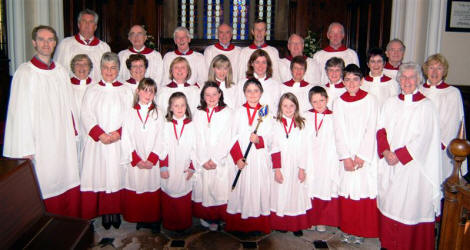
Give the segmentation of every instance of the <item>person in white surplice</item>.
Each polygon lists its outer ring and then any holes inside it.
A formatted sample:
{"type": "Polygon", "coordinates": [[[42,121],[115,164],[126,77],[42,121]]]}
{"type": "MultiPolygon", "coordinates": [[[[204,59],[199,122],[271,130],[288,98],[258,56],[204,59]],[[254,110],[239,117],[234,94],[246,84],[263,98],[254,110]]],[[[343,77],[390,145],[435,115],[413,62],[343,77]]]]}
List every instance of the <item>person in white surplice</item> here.
{"type": "MultiPolygon", "coordinates": [[[[73,57],[78,54],[84,54],[88,55],[95,66],[90,74],[93,81],[97,82],[101,78],[100,69],[96,66],[100,65],[100,61],[103,53],[111,51],[109,45],[105,42],[98,39],[94,34],[97,28],[98,20],[98,14],[92,10],[86,9],[79,13],[78,18],[78,24],[79,32],[73,36],[63,39],[58,45],[54,55],[54,59],[65,67],[68,67],[73,57]]],[[[71,70],[68,74],[72,75],[71,70]]]]}
{"type": "Polygon", "coordinates": [[[289,92],[295,95],[299,103],[299,108],[301,113],[302,113],[310,109],[311,107],[310,103],[308,99],[308,91],[313,85],[309,82],[304,79],[307,69],[308,71],[308,66],[307,62],[303,56],[297,56],[292,58],[290,62],[290,66],[289,66],[292,78],[280,85],[280,93],[283,94],[289,92]]]}
{"type": "Polygon", "coordinates": [[[230,184],[229,174],[233,166],[229,153],[232,141],[231,124],[233,120],[233,112],[224,102],[224,94],[216,82],[208,81],[205,84],[201,92],[201,99],[200,104],[194,114],[194,122],[196,126],[198,146],[196,150],[199,162],[196,164],[195,183],[192,196],[194,216],[201,218],[201,224],[208,227],[212,232],[218,229],[219,222],[225,218],[230,184]]]}
{"type": "Polygon", "coordinates": [[[80,184],[76,142],[77,130],[74,130],[77,117],[71,84],[66,69],[59,64],[55,64],[51,57],[57,42],[56,32],[52,27],[40,25],[34,28],[32,34],[32,42],[36,53],[30,61],[20,65],[13,77],[7,115],[3,153],[5,157],[32,159],[38,180],[41,193],[44,200],[46,211],[50,213],[78,217],[80,196],[79,188],[80,184]]]}
{"type": "Polygon", "coordinates": [[[389,98],[383,105],[379,120],[377,135],[378,153],[380,158],[378,168],[378,191],[377,204],[380,211],[380,235],[381,247],[388,249],[425,249],[430,250],[435,249],[435,218],[439,215],[442,195],[441,188],[441,157],[439,125],[439,116],[431,100],[424,96],[417,88],[423,81],[420,66],[414,63],[403,63],[397,74],[401,89],[401,94],[389,98]]]}
{"type": "Polygon", "coordinates": [[[328,97],[328,101],[327,106],[331,111],[333,108],[333,104],[336,99],[340,96],[346,92],[346,89],[343,82],[343,71],[345,67],[344,62],[341,58],[336,57],[332,57],[326,62],[325,66],[325,70],[327,75],[328,81],[321,86],[327,91],[328,97]]]}
{"type": "Polygon", "coordinates": [[[130,74],[130,78],[126,79],[123,83],[131,88],[134,94],[137,88],[137,87],[141,80],[145,77],[147,70],[149,66],[149,62],[145,56],[141,54],[132,54],[126,59],[128,60],[123,61],[124,65],[122,66],[128,69],[130,74]]]}
{"type": "Polygon", "coordinates": [[[239,106],[239,99],[238,93],[239,89],[236,83],[233,79],[234,76],[232,63],[230,62],[229,58],[224,55],[216,55],[210,64],[208,79],[209,81],[213,81],[217,83],[219,87],[223,92],[224,102],[229,108],[233,109],[239,106]]]}
{"type": "Polygon", "coordinates": [[[100,66],[102,79],[89,87],[84,96],[81,111],[81,123],[83,130],[87,133],[82,154],[81,192],[82,200],[82,217],[88,220],[102,215],[102,224],[105,229],[109,229],[112,225],[116,228],[120,227],[121,197],[123,169],[120,165],[121,155],[121,140],[122,124],[126,113],[132,105],[133,94],[130,88],[117,80],[120,64],[118,56],[111,52],[106,52],[102,58],[100,66]]]}
{"type": "Polygon", "coordinates": [[[387,45],[385,53],[388,59],[388,60],[385,65],[383,70],[384,74],[390,77],[396,81],[396,77],[399,67],[401,64],[404,57],[405,52],[406,48],[402,41],[398,39],[391,39],[387,45]]]}

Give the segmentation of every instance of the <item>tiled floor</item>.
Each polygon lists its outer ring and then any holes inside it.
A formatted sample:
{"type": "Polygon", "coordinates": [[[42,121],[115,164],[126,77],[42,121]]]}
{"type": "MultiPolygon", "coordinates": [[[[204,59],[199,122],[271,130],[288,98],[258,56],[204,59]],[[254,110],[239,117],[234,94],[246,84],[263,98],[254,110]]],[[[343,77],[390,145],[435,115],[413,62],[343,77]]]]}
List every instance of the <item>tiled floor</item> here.
{"type": "Polygon", "coordinates": [[[252,249],[286,250],[305,249],[320,249],[314,247],[313,241],[318,240],[323,240],[327,242],[329,249],[336,249],[340,250],[349,249],[380,249],[380,244],[377,238],[366,239],[362,245],[348,244],[341,242],[341,231],[335,228],[329,227],[327,232],[322,233],[314,231],[304,231],[303,237],[297,237],[290,233],[281,233],[275,231],[268,235],[258,236],[251,236],[228,233],[224,231],[211,232],[200,226],[198,219],[193,220],[193,227],[183,234],[178,234],[164,230],[159,234],[152,234],[150,230],[144,229],[136,230],[135,223],[124,222],[119,229],[115,229],[105,230],[101,225],[100,219],[95,221],[95,245],[92,249],[100,250],[119,249],[131,250],[136,249],[217,249],[225,250],[252,249]],[[100,242],[107,242],[110,244],[100,244],[100,242]]]}

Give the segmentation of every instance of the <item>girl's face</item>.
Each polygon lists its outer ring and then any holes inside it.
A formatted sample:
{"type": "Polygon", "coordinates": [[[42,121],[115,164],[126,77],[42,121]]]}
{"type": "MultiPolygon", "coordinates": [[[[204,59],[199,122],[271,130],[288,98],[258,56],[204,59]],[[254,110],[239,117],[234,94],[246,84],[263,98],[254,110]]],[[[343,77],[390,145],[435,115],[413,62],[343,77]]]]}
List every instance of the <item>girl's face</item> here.
{"type": "Polygon", "coordinates": [[[330,82],[330,83],[335,84],[339,82],[341,80],[342,72],[341,68],[338,66],[334,66],[332,67],[328,67],[326,71],[328,78],[330,82]]]}
{"type": "Polygon", "coordinates": [[[374,55],[376,56],[371,56],[368,63],[367,64],[370,70],[371,75],[374,76],[380,76],[382,73],[385,63],[383,60],[382,56],[378,55],[374,55]]]}
{"type": "Polygon", "coordinates": [[[134,61],[131,63],[130,74],[135,80],[139,82],[141,80],[144,78],[146,70],[144,61],[140,60],[136,60],[138,61],[134,61]]]}
{"type": "Polygon", "coordinates": [[[314,93],[316,94],[313,94],[310,101],[312,106],[316,111],[321,113],[326,110],[327,104],[328,99],[319,93],[314,93]]]}
{"type": "Polygon", "coordinates": [[[305,67],[299,64],[295,63],[294,64],[292,67],[292,73],[293,79],[295,82],[299,82],[303,79],[305,72],[305,67]]]}
{"type": "Polygon", "coordinates": [[[148,87],[144,89],[137,89],[137,92],[139,103],[141,103],[145,105],[149,104],[154,98],[155,97],[155,93],[153,88],[150,88],[148,87]]]}
{"type": "Polygon", "coordinates": [[[361,78],[351,73],[346,73],[343,80],[345,86],[349,94],[354,95],[358,92],[361,85],[361,78]]]}
{"type": "Polygon", "coordinates": [[[173,113],[174,116],[178,119],[183,118],[186,112],[187,105],[185,99],[181,97],[177,97],[179,98],[174,98],[171,103],[170,109],[173,113]]]}
{"type": "Polygon", "coordinates": [[[174,64],[172,68],[172,76],[175,82],[180,83],[185,83],[187,78],[188,72],[188,67],[185,62],[180,62],[175,64],[174,64]]]}
{"type": "Polygon", "coordinates": [[[260,89],[257,85],[253,84],[249,84],[246,89],[245,91],[245,95],[247,102],[253,106],[254,106],[259,103],[262,93],[260,89]]]}
{"type": "Polygon", "coordinates": [[[228,66],[220,66],[218,67],[214,67],[214,71],[215,73],[216,79],[220,80],[225,81],[226,78],[228,74],[229,70],[228,66]]]}
{"type": "Polygon", "coordinates": [[[221,95],[215,87],[209,87],[205,89],[204,95],[204,99],[210,109],[218,105],[219,100],[221,95]]]}
{"type": "Polygon", "coordinates": [[[282,101],[281,106],[281,110],[283,115],[289,118],[293,118],[297,107],[294,102],[293,102],[287,98],[284,98],[282,101]]]}
{"type": "Polygon", "coordinates": [[[258,76],[263,77],[265,76],[267,69],[267,61],[266,57],[262,56],[261,56],[257,58],[252,64],[254,71],[258,76]]]}

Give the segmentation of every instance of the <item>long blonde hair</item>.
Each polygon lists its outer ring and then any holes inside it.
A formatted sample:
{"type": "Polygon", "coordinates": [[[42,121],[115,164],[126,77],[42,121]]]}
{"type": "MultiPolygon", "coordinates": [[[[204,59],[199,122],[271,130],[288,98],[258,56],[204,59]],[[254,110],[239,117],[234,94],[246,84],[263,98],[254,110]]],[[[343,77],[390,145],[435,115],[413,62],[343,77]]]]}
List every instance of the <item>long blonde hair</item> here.
{"type": "Polygon", "coordinates": [[[208,77],[208,81],[211,81],[215,82],[217,81],[215,72],[215,68],[227,67],[228,71],[227,75],[224,80],[225,82],[225,86],[226,88],[230,88],[234,83],[233,82],[233,72],[231,63],[228,57],[222,54],[220,54],[215,57],[214,57],[210,65],[208,77]]]}
{"type": "Polygon", "coordinates": [[[300,128],[298,129],[303,129],[305,124],[305,118],[303,118],[300,114],[298,101],[295,95],[290,92],[286,92],[288,93],[285,93],[280,97],[276,119],[277,121],[282,122],[283,115],[282,112],[282,102],[286,99],[287,99],[291,101],[295,104],[296,108],[296,109],[294,113],[294,119],[295,125],[300,128]]]}

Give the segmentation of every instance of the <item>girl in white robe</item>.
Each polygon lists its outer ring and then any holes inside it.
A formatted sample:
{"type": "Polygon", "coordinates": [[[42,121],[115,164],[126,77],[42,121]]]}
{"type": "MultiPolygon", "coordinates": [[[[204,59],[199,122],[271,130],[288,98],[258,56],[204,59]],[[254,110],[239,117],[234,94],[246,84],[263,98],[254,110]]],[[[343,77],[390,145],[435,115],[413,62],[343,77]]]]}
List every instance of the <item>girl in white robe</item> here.
{"type": "Polygon", "coordinates": [[[192,176],[194,172],[194,166],[196,163],[196,154],[197,136],[195,126],[193,122],[190,110],[188,106],[186,96],[181,92],[175,92],[170,97],[165,121],[163,126],[161,139],[164,143],[163,149],[161,155],[163,160],[160,164],[161,188],[163,192],[161,200],[162,204],[162,215],[163,227],[169,230],[182,231],[192,226],[192,206],[191,195],[193,184],[192,176]]]}
{"type": "Polygon", "coordinates": [[[160,228],[159,222],[161,217],[160,206],[161,191],[160,190],[160,170],[157,165],[159,157],[162,142],[159,134],[162,129],[164,117],[160,109],[155,104],[154,99],[157,89],[156,83],[150,78],[145,78],[139,83],[134,99],[134,106],[130,108],[123,122],[122,135],[122,158],[121,163],[125,166],[124,175],[124,189],[122,193],[122,213],[125,220],[131,222],[137,222],[137,230],[141,227],[150,228],[153,232],[158,232],[160,228]]]}
{"type": "Polygon", "coordinates": [[[218,84],[220,89],[223,91],[224,101],[232,110],[240,105],[238,98],[238,89],[237,85],[233,81],[233,76],[234,78],[233,69],[231,63],[228,57],[221,54],[214,57],[210,65],[208,79],[210,81],[214,81],[218,84]]]}
{"type": "Polygon", "coordinates": [[[377,162],[375,132],[379,107],[375,97],[360,89],[360,85],[363,79],[361,71],[357,65],[351,64],[344,69],[344,82],[348,92],[340,96],[334,103],[333,115],[334,119],[336,149],[341,162],[339,183],[340,219],[340,228],[345,233],[343,241],[352,242],[359,244],[363,242],[363,237],[378,237],[378,212],[376,204],[377,186],[377,162]]]}
{"type": "Polygon", "coordinates": [[[307,186],[305,182],[307,165],[305,163],[305,157],[308,153],[305,149],[305,119],[299,115],[299,105],[297,99],[294,94],[290,93],[282,94],[279,104],[277,116],[272,130],[274,143],[280,149],[281,165],[273,165],[274,173],[274,177],[271,181],[271,225],[272,229],[284,231],[293,231],[294,235],[299,237],[303,235],[302,230],[310,227],[307,211],[311,209],[311,203],[308,194],[307,186]]]}
{"type": "Polygon", "coordinates": [[[332,110],[334,101],[340,96],[346,92],[346,89],[343,82],[343,72],[345,65],[343,59],[336,57],[332,57],[326,62],[325,66],[325,70],[328,80],[328,82],[322,86],[326,89],[328,96],[328,104],[327,102],[328,109],[332,110]]]}
{"type": "Polygon", "coordinates": [[[114,53],[108,52],[103,55],[101,64],[101,68],[103,79],[96,84],[94,84],[88,88],[83,100],[81,111],[81,123],[88,135],[85,140],[82,155],[82,159],[83,167],[81,175],[82,209],[82,218],[91,219],[101,214],[103,226],[107,229],[112,225],[117,228],[120,226],[120,201],[121,191],[123,187],[122,178],[122,167],[120,167],[121,153],[121,135],[123,120],[126,113],[132,105],[132,93],[129,87],[115,80],[119,71],[119,62],[117,57],[114,53]]]}
{"type": "MultiPolygon", "coordinates": [[[[250,79],[244,85],[244,91],[247,102],[234,111],[233,128],[234,142],[230,152],[233,162],[238,166],[232,168],[230,181],[234,180],[236,174],[239,168],[242,170],[235,188],[230,192],[227,207],[226,224],[225,231],[258,232],[270,233],[270,216],[270,186],[271,178],[273,178],[271,153],[272,149],[272,132],[271,128],[273,122],[272,113],[270,112],[263,118],[256,135],[253,133],[259,120],[259,110],[263,107],[259,101],[263,92],[263,88],[260,82],[255,79],[250,79]],[[251,141],[253,144],[246,160],[243,154],[251,141]]],[[[280,164],[279,157],[273,157],[279,161],[275,164],[280,164]]],[[[272,108],[268,105],[268,109],[272,108]]]]}
{"type": "Polygon", "coordinates": [[[304,81],[305,73],[307,69],[307,62],[303,56],[297,56],[292,59],[290,67],[291,73],[293,77],[290,81],[284,82],[281,86],[281,94],[289,92],[293,93],[296,97],[299,103],[300,112],[302,113],[310,109],[310,105],[308,97],[308,93],[309,89],[313,86],[311,83],[304,81]]]}
{"type": "Polygon", "coordinates": [[[317,230],[321,232],[326,230],[325,225],[339,227],[339,205],[338,192],[340,163],[336,151],[333,117],[333,112],[327,108],[328,98],[326,90],[320,86],[315,86],[309,91],[310,101],[313,108],[303,114],[306,119],[306,136],[307,162],[307,179],[308,191],[312,204],[313,209],[309,213],[309,221],[317,230]]]}
{"type": "Polygon", "coordinates": [[[194,115],[194,122],[196,127],[198,144],[197,149],[198,164],[196,164],[195,182],[192,195],[194,216],[201,218],[201,223],[203,226],[209,224],[209,229],[213,231],[217,230],[219,222],[225,218],[230,185],[230,171],[233,170],[233,163],[229,156],[229,152],[232,145],[231,124],[233,120],[233,112],[224,102],[224,94],[217,83],[209,81],[205,83],[201,93],[201,103],[194,115]]]}

